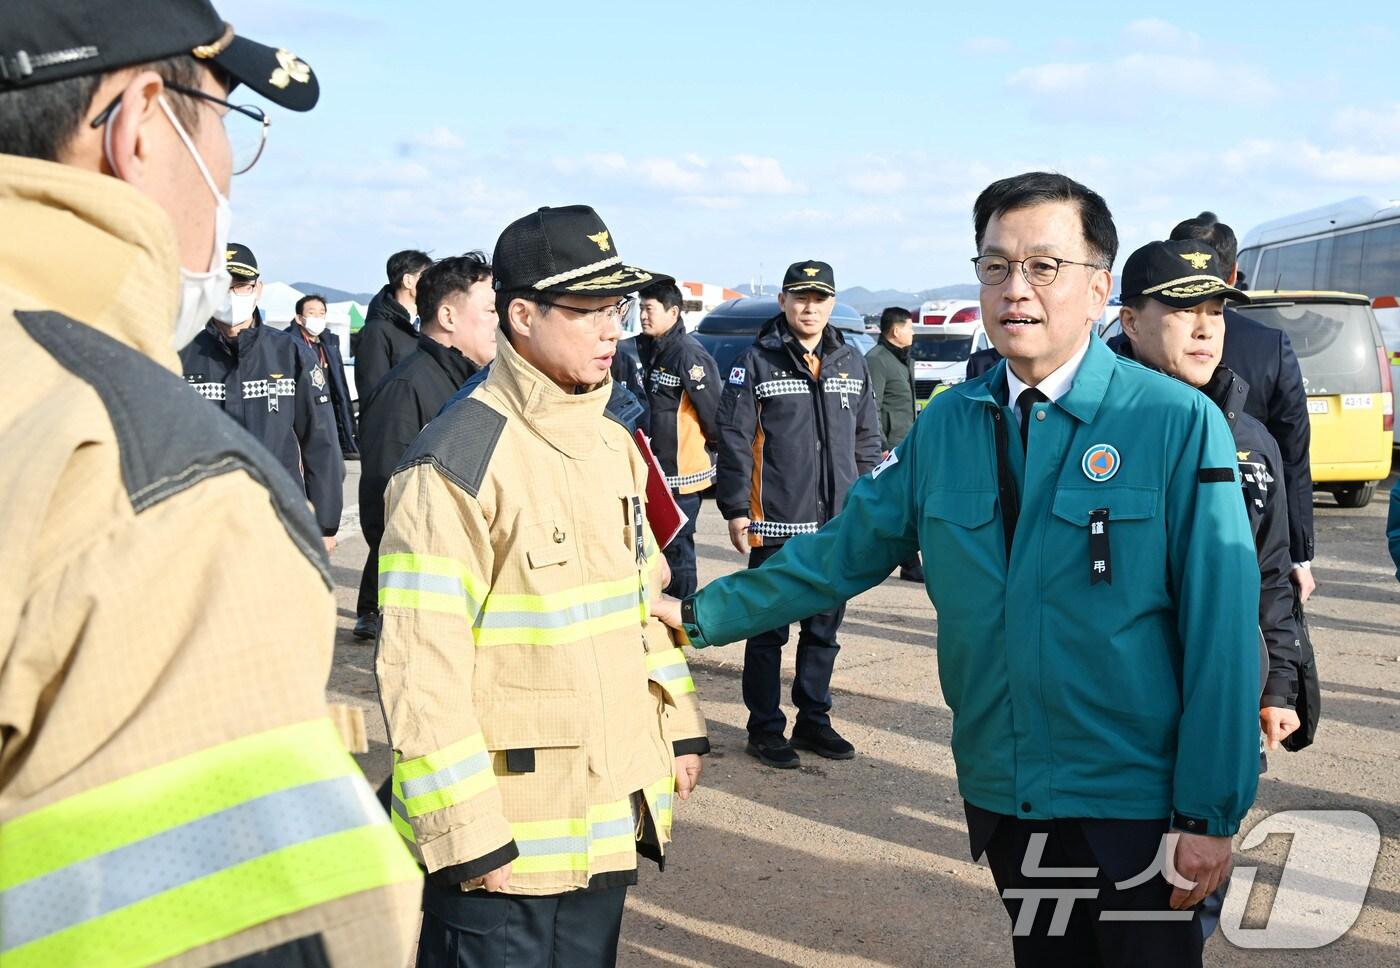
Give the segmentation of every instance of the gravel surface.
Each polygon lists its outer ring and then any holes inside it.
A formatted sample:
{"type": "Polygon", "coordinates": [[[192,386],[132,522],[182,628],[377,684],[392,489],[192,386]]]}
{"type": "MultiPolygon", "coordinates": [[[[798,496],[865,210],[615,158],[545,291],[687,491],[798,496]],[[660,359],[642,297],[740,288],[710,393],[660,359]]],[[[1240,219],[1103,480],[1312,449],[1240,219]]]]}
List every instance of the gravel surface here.
{"type": "MultiPolygon", "coordinates": [[[[971,861],[949,745],[951,718],[941,694],[936,667],[937,617],[922,587],[892,579],[849,603],[834,680],[834,723],[859,749],[855,760],[834,763],[806,753],[799,771],[771,771],[744,753],[745,712],[740,694],[742,644],[692,653],[690,661],[708,715],[712,745],[699,792],[678,807],[676,839],[664,874],[644,863],[639,884],[630,894],[618,964],[625,966],[676,966],[841,968],[1011,964],[1009,924],[986,867],[971,861]]],[[[1274,753],[1244,832],[1269,815],[1287,809],[1358,810],[1375,820],[1384,839],[1362,913],[1345,937],[1317,950],[1259,951],[1236,947],[1218,931],[1205,949],[1208,966],[1394,966],[1400,961],[1400,594],[1384,543],[1388,482],[1368,508],[1339,509],[1328,494],[1316,496],[1318,591],[1308,608],[1323,684],[1323,720],[1315,746],[1299,754],[1274,753]]],[[[333,561],[340,615],[330,697],[365,707],[373,750],[358,759],[376,785],[388,774],[389,761],[373,678],[373,649],[351,638],[356,590],[366,549],[352,508],[333,561]]],[[[1237,865],[1259,868],[1244,924],[1264,925],[1290,842],[1276,835],[1237,857],[1237,865]]],[[[713,504],[701,510],[697,547],[702,584],[742,566],[713,504]]],[[[347,508],[356,504],[357,464],[345,483],[347,508]]],[[[795,631],[784,666],[790,682],[795,631]]],[[[1346,862],[1365,869],[1365,853],[1346,862]]]]}

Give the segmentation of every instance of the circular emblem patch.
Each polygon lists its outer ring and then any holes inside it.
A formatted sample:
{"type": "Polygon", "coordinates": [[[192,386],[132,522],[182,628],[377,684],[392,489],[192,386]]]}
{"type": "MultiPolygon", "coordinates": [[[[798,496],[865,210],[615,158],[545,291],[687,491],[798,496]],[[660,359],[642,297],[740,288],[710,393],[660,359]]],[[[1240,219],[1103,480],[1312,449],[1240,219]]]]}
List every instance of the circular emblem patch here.
{"type": "Polygon", "coordinates": [[[1109,444],[1094,444],[1084,454],[1081,465],[1086,477],[1095,482],[1103,482],[1109,480],[1117,473],[1120,463],[1120,456],[1116,448],[1109,444]]]}

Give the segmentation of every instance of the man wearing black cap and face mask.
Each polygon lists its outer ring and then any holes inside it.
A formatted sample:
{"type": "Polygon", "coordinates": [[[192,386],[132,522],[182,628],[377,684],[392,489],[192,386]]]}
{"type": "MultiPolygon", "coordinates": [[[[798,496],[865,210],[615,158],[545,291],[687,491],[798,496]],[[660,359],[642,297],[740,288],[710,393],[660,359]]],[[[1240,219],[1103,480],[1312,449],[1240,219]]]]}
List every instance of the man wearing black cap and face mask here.
{"type": "Polygon", "coordinates": [[[262,325],[257,303],[263,290],[256,258],[248,246],[232,242],[227,251],[227,268],[232,280],[229,295],[215,311],[213,320],[179,353],[186,380],[194,389],[245,428],[270,451],[305,492],[312,505],[328,552],[334,550],[343,504],[344,463],[337,438],[329,380],[312,350],[297,336],[262,325]]]}
{"type": "Polygon", "coordinates": [[[224,301],[230,176],[252,166],[266,132],[261,110],[228,102],[237,84],[293,111],[312,108],[319,92],[314,73],[294,55],[243,39],[203,0],[66,1],[0,4],[0,352],[15,371],[0,387],[0,534],[0,831],[6,870],[0,901],[0,962],[12,966],[166,963],[402,966],[415,928],[419,878],[328,716],[325,698],[335,619],[329,564],[305,497],[261,446],[184,384],[177,355],[224,301]],[[249,137],[234,151],[223,122],[247,125],[249,137]]]}
{"type": "MultiPolygon", "coordinates": [[[[813,533],[838,513],[851,484],[881,461],[881,439],[877,411],[864,357],[827,323],[836,303],[833,269],[825,262],[805,261],[788,267],[779,299],[781,313],[764,324],[752,347],[740,356],[731,370],[718,412],[719,440],[717,503],[727,522],[735,550],[748,553],[750,569],[764,564],[794,534],[813,533]]],[[[792,697],[798,710],[791,743],[785,738],[780,688],[781,651],[790,633],[785,625],[747,640],[742,691],[749,711],[747,751],[768,766],[787,770],[800,764],[794,746],[834,760],[854,757],[855,748],[830,725],[830,680],[839,646],[836,639],[844,612],[843,606],[801,620],[792,697]]]]}
{"type": "Polygon", "coordinates": [[[614,387],[609,374],[631,293],[662,277],[621,263],[610,232],[590,207],[544,208],[512,223],[499,237],[492,260],[502,336],[487,378],[446,407],[412,443],[389,483],[379,569],[382,620],[376,671],[394,755],[392,794],[396,825],[429,871],[418,960],[420,968],[507,964],[531,968],[597,968],[614,964],[626,889],[636,881],[639,854],[660,862],[670,838],[675,795],[686,798],[700,776],[700,756],[709,748],[692,678],[683,655],[649,609],[662,581],[661,556],[644,517],[647,468],[628,428],[607,409],[614,387]]]}

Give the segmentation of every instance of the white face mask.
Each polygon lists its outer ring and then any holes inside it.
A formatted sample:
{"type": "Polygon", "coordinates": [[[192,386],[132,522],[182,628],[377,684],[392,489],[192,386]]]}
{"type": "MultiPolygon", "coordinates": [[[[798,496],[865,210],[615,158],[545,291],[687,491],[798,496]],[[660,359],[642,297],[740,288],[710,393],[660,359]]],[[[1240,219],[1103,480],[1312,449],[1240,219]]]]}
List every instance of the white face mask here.
{"type": "Polygon", "coordinates": [[[241,325],[253,317],[257,301],[257,294],[239,294],[226,291],[223,301],[210,314],[217,321],[226,325],[241,325]]]}
{"type": "Polygon", "coordinates": [[[302,325],[308,334],[314,337],[318,337],[325,331],[327,324],[325,316],[306,316],[302,318],[302,325]]]}
{"type": "MultiPolygon", "coordinates": [[[[180,304],[170,344],[177,352],[185,347],[204,327],[209,319],[226,300],[231,279],[226,267],[226,254],[231,226],[231,209],[229,201],[219,190],[194,144],[162,95],[158,101],[177,134],[191,154],[199,170],[216,201],[214,236],[209,269],[198,273],[180,266],[180,304]]],[[[106,144],[109,164],[111,164],[110,137],[117,112],[113,111],[106,133],[106,144]]]]}

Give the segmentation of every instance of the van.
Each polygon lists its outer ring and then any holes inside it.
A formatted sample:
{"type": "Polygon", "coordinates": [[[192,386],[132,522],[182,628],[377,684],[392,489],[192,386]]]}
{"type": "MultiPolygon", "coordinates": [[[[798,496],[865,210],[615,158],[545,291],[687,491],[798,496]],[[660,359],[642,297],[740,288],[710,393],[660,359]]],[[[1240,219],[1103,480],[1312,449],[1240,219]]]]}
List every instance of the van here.
{"type": "Polygon", "coordinates": [[[1297,355],[1306,391],[1311,430],[1311,469],[1315,488],[1331,492],[1341,507],[1363,508],[1373,497],[1377,482],[1386,478],[1391,472],[1394,425],[1394,403],[1388,354],[1369,298],[1363,295],[1334,291],[1249,291],[1250,302],[1234,307],[1251,318],[1287,332],[1297,355]]]}
{"type": "Polygon", "coordinates": [[[952,385],[963,382],[966,376],[967,362],[972,353],[985,349],[991,346],[981,321],[969,323],[947,323],[931,325],[916,324],[913,328],[913,342],[910,349],[910,355],[914,365],[915,389],[919,409],[923,408],[939,386],[952,385]]]}

